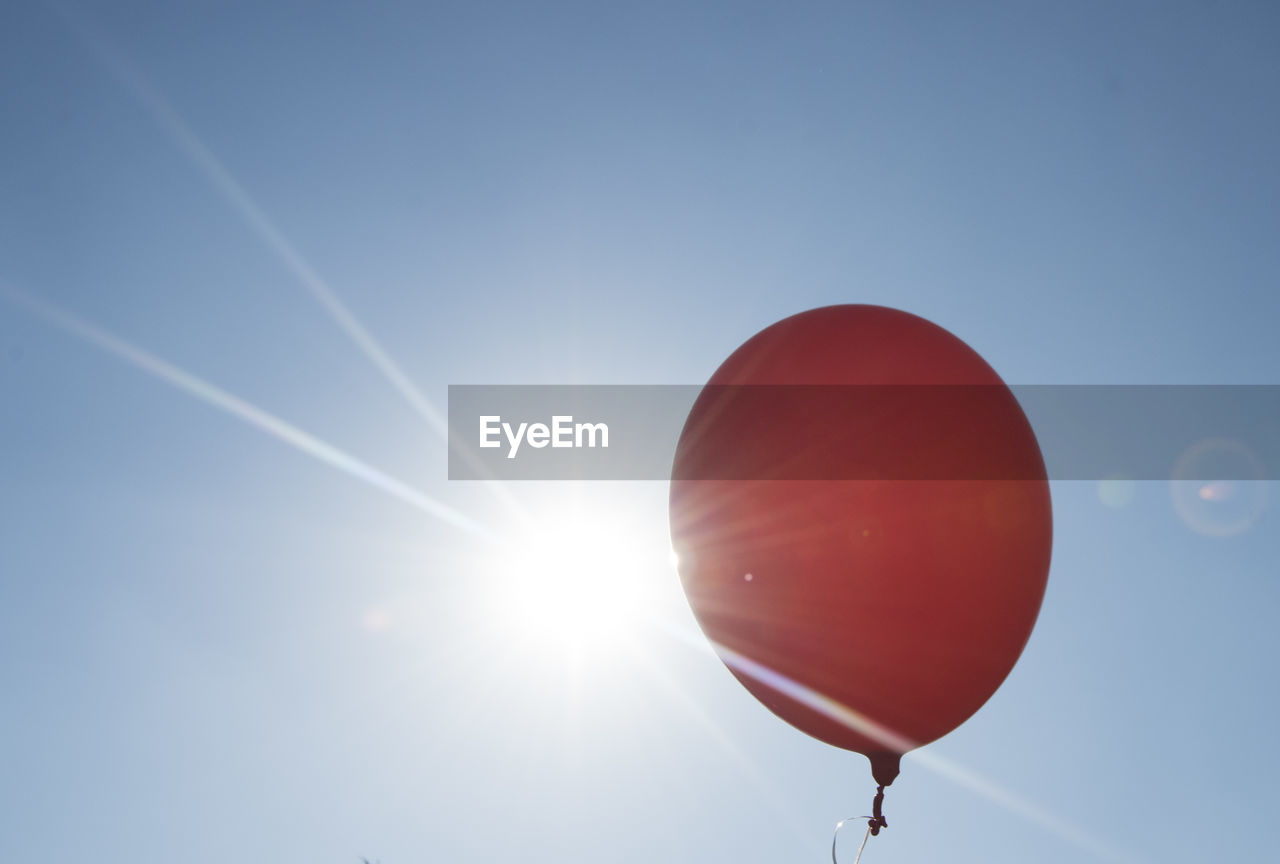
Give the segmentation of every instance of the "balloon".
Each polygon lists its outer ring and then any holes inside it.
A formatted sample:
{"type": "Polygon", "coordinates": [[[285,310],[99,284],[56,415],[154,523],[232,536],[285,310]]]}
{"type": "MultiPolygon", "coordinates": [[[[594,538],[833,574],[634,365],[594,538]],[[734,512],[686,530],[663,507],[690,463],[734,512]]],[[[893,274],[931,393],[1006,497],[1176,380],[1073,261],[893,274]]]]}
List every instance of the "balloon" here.
{"type": "Polygon", "coordinates": [[[1033,629],[1046,586],[1052,539],[1051,502],[1042,456],[1030,426],[1008,387],[980,356],[950,332],[912,314],[878,306],[842,305],[811,310],[775,323],[744,343],[714,373],[690,412],[676,450],[670,495],[670,525],[683,589],[704,632],[739,681],[776,715],[816,739],[869,756],[877,782],[885,786],[897,776],[901,754],[947,734],[980,709],[1011,671],[1033,629]]]}

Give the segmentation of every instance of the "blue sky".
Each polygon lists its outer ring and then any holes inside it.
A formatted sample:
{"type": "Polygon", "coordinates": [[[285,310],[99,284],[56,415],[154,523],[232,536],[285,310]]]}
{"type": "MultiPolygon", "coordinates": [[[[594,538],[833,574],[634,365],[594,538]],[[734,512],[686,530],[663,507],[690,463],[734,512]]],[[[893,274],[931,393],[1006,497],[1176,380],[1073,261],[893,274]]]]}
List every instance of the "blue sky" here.
{"type": "MultiPolygon", "coordinates": [[[[450,383],[699,383],[745,338],[785,315],[832,302],[882,302],[952,329],[1013,383],[1276,383],[1280,378],[1277,226],[1280,69],[1276,13],[1266,4],[675,4],[159,4],[6,4],[0,19],[0,463],[0,853],[45,861],[472,861],[824,860],[834,821],[866,810],[872,790],[865,761],[806,738],[762,709],[700,644],[669,563],[664,484],[520,484],[515,507],[555,527],[550,549],[484,485],[447,482],[444,444],[353,335],[354,321],[435,406],[450,383]],[[64,315],[104,330],[326,443],[485,528],[480,538],[258,427],[218,398],[107,351],[64,315]],[[644,609],[647,623],[602,633],[574,617],[526,630],[509,600],[546,575],[543,559],[580,561],[599,577],[598,610],[644,609]],[[34,297],[63,311],[41,315],[13,297],[34,297]]],[[[1140,483],[1118,498],[1084,482],[1054,484],[1056,550],[1038,630],[1004,688],[965,726],[908,760],[885,805],[891,827],[869,845],[864,862],[1178,861],[1267,859],[1277,807],[1274,660],[1280,647],[1275,494],[1237,534],[1209,537],[1174,509],[1168,483],[1140,483]]]]}

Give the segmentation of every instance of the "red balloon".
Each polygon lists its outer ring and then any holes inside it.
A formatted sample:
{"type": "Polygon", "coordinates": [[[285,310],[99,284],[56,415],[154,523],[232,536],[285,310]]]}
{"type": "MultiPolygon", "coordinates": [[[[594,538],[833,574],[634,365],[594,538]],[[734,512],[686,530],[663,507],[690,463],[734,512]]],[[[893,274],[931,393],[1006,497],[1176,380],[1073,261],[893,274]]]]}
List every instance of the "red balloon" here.
{"type": "Polygon", "coordinates": [[[948,734],[981,707],[1009,674],[1032,631],[1045,591],[1052,541],[1051,499],[1039,445],[1019,405],[995,371],[959,338],[918,316],[878,306],[844,305],[811,310],[773,324],[744,343],[717,369],[693,406],[676,449],[670,496],[670,523],[684,591],[703,630],[740,683],[779,717],[819,740],[869,756],[878,783],[894,780],[902,753],[948,734]]]}

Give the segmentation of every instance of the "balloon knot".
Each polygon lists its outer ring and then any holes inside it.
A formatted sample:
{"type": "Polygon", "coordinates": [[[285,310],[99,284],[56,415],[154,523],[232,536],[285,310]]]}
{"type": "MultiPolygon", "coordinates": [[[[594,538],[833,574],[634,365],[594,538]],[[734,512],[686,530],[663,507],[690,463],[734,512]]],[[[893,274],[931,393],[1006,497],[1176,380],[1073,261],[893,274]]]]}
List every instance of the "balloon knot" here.
{"type": "Polygon", "coordinates": [[[880,830],[887,827],[887,821],[884,816],[882,809],[884,797],[884,785],[877,786],[877,793],[873,801],[873,815],[868,821],[868,826],[872,836],[878,836],[880,830]]]}

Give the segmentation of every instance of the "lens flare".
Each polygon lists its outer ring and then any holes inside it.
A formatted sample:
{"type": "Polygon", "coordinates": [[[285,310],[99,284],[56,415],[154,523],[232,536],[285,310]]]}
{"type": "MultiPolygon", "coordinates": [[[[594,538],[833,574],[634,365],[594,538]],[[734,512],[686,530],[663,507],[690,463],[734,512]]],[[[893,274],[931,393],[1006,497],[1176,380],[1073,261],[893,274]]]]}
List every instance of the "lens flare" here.
{"type": "Polygon", "coordinates": [[[1136,491],[1136,483],[1130,478],[1118,474],[1099,480],[1097,490],[1098,498],[1103,505],[1112,509],[1122,509],[1128,506],[1133,501],[1136,491]]]}
{"type": "Polygon", "coordinates": [[[1227,537],[1245,533],[1256,523],[1265,508],[1268,485],[1265,470],[1257,456],[1243,444],[1233,439],[1207,439],[1196,444],[1183,453],[1175,465],[1170,486],[1171,499],[1175,510],[1184,523],[1197,533],[1212,537],[1227,537]]]}

